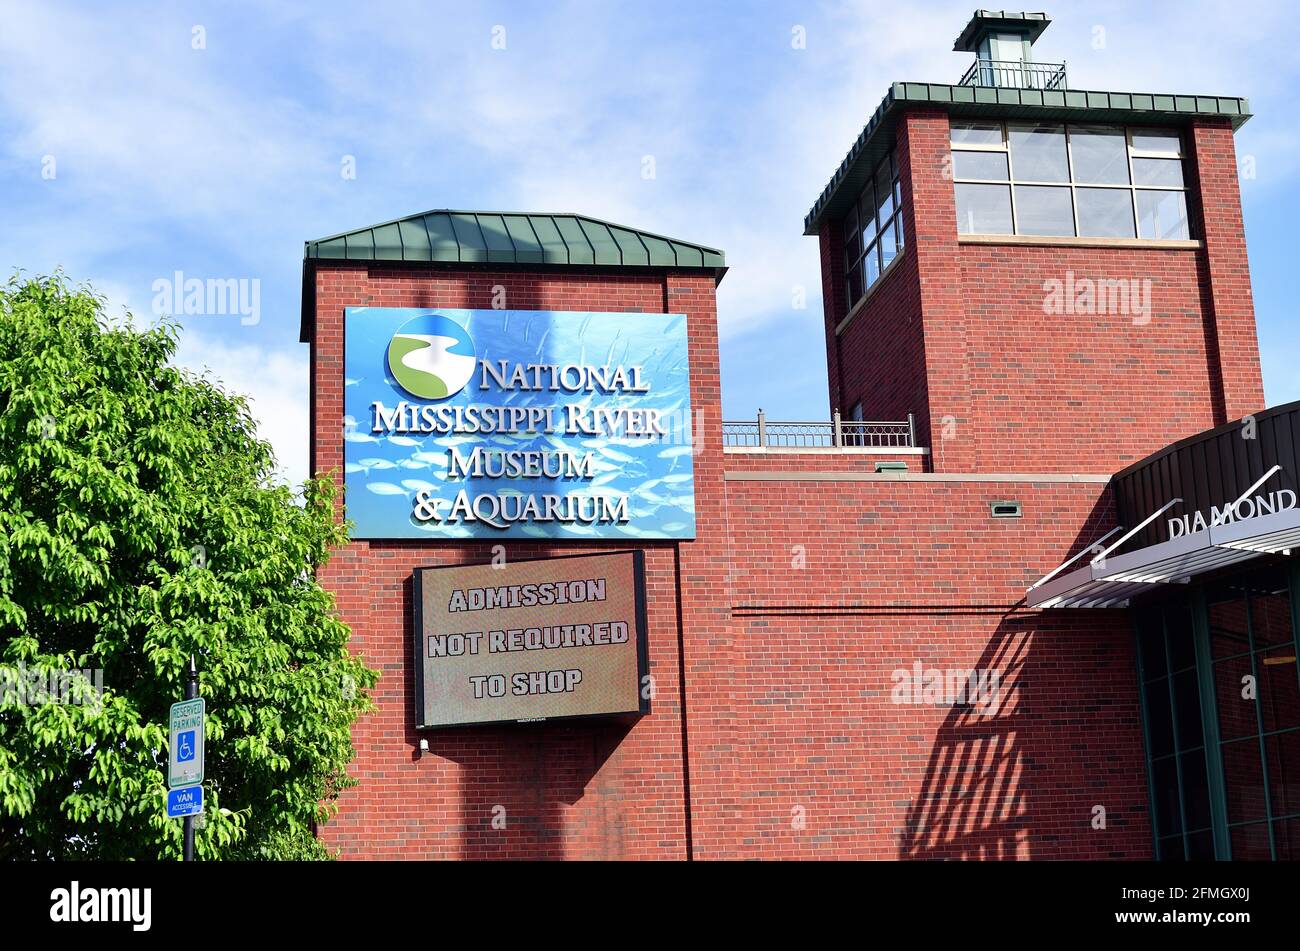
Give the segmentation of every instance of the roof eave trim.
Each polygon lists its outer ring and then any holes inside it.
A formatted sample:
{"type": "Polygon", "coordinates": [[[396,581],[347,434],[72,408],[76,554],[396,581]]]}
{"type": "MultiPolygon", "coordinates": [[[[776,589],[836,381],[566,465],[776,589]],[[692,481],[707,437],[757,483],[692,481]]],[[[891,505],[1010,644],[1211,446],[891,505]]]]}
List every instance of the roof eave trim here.
{"type": "Polygon", "coordinates": [[[1228,119],[1235,132],[1251,118],[1249,100],[1240,97],[1137,93],[1081,90],[1034,90],[1014,88],[965,86],[900,81],[893,83],[831,179],[804,219],[804,235],[816,235],[827,207],[831,205],[844,181],[854,169],[859,157],[885,124],[887,118],[906,106],[935,108],[957,113],[987,109],[1023,110],[1030,115],[1036,112],[1079,111],[1081,119],[1089,113],[1114,112],[1118,118],[1127,113],[1145,122],[1185,123],[1198,119],[1228,119]]]}

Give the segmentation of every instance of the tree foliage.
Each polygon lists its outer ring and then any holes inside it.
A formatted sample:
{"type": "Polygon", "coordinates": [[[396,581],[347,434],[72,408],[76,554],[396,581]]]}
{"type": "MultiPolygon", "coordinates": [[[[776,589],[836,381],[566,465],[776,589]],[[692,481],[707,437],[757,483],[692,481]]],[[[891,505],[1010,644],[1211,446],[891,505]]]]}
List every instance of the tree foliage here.
{"type": "Polygon", "coordinates": [[[275,482],[271,447],[259,440],[246,402],[211,380],[170,366],[179,328],[169,324],[147,329],[107,323],[100,298],[57,277],[10,281],[0,292],[0,858],[175,858],[181,853],[182,822],[165,818],[168,707],[182,697],[188,657],[196,656],[208,712],[204,826],[195,834],[198,858],[278,854],[329,816],[353,756],[350,725],[366,708],[377,675],[346,650],[349,633],[314,573],[347,537],[334,512],[335,486],[327,479],[310,480],[300,496],[275,482]],[[29,689],[34,675],[102,670],[102,693],[79,688],[84,702],[54,702],[29,689]]]}

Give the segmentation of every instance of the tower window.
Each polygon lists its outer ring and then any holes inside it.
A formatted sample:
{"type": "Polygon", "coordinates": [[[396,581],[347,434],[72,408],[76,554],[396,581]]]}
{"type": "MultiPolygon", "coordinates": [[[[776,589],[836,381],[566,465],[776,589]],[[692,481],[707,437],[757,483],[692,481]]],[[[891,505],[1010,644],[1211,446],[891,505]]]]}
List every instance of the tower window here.
{"type": "Polygon", "coordinates": [[[951,124],[952,166],[959,234],[1002,234],[1187,240],[1190,236],[1181,134],[1176,130],[1047,123],[999,123],[986,121],[951,124]]]}
{"type": "Polygon", "coordinates": [[[843,222],[848,305],[852,307],[878,280],[904,247],[903,219],[900,213],[901,191],[896,157],[892,153],[875,168],[868,183],[843,222]]]}

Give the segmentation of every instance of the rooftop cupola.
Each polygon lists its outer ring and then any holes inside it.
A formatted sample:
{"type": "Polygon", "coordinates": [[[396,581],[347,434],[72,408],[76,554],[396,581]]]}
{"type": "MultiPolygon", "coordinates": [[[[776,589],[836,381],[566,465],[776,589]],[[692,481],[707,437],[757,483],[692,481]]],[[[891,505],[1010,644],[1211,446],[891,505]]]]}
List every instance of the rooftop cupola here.
{"type": "Polygon", "coordinates": [[[975,53],[977,58],[962,79],[959,85],[1039,89],[1063,89],[1067,86],[1064,63],[1034,63],[1031,53],[1034,42],[1052,22],[1046,13],[1035,13],[977,10],[954,43],[954,51],[975,53]]]}

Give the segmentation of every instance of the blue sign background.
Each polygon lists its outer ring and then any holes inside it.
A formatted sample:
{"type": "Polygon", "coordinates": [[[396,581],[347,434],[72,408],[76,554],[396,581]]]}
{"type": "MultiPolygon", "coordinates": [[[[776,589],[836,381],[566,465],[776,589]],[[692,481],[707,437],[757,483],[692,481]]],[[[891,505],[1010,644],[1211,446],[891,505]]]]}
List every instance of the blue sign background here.
{"type": "Polygon", "coordinates": [[[169,789],[167,797],[167,817],[176,818],[192,815],[200,815],[203,811],[203,789],[201,785],[169,789]]]}
{"type": "Polygon", "coordinates": [[[695,516],[686,318],[680,314],[522,311],[406,308],[347,308],[345,312],[345,499],[355,538],[552,538],[679,539],[695,537],[695,516]],[[477,360],[495,363],[641,367],[648,393],[501,390],[491,379],[489,389],[480,389],[480,367],[462,390],[443,400],[423,400],[399,386],[389,370],[388,349],[394,334],[414,318],[439,314],[469,331],[477,360]],[[564,419],[564,405],[660,410],[667,435],[643,437],[549,433],[469,434],[374,433],[372,404],[378,401],[391,411],[401,402],[423,406],[557,406],[556,419],[564,419]],[[418,491],[445,501],[444,512],[461,489],[473,495],[582,495],[627,498],[629,519],[625,524],[578,524],[554,521],[516,522],[503,529],[481,522],[417,521],[411,512],[418,491]],[[454,446],[465,457],[477,446],[502,451],[541,450],[591,455],[592,478],[448,479],[449,449],[454,446]]]}

